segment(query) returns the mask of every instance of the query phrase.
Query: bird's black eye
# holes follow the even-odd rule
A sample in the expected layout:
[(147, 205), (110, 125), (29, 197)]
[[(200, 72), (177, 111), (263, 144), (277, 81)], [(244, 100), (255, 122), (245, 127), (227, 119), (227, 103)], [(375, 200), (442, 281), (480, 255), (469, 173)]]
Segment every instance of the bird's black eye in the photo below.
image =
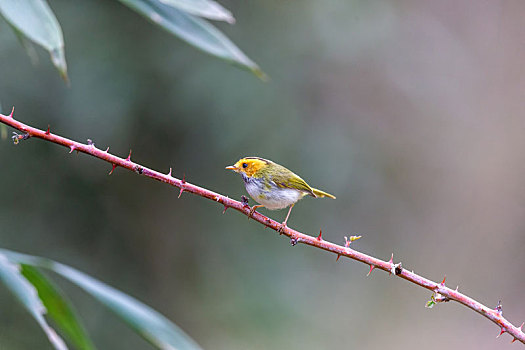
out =
[(247, 168), (248, 164), (247, 166), (247, 163), (243, 163), (242, 166), (243, 168)]

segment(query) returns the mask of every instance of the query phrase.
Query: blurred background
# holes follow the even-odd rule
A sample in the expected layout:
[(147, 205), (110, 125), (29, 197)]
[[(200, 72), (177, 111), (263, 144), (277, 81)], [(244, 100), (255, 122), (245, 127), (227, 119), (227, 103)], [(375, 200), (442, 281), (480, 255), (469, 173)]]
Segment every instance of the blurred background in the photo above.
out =
[[(35, 67), (4, 20), (0, 24), (0, 99), (5, 113), (16, 105), (16, 117), (27, 123), (79, 141), (92, 139), (97, 146), (124, 157), (133, 148), (133, 161), (178, 177), (237, 199), (246, 192), (239, 176), (223, 169), (242, 156), (255, 155), (274, 160), (303, 176), (311, 185), (337, 195), (337, 201), (304, 199), (294, 209), (288, 225), (315, 236), (322, 227), (324, 239), (342, 244), (346, 235), (363, 235), (353, 246), (358, 250), (388, 260), (391, 254), (408, 269), (439, 282), (446, 273), (447, 283), (490, 307), (502, 300), (504, 315), (517, 326), (525, 320), (525, 165), (525, 22), (525, 3), (519, 0), (466, 2), (446, 1), (220, 1), (236, 15), (236, 25), (216, 24), (271, 77), (266, 84), (247, 72), (195, 50), (115, 1), (54, 1), (49, 2), (63, 28), (71, 87), (64, 85), (44, 51), (39, 49), (40, 63)], [(177, 200), (178, 190), (118, 168), (111, 177), (109, 164), (36, 139), (14, 146), (9, 138), (0, 141), (0, 247), (48, 257), (77, 268), (145, 302), (171, 319), (206, 349), (329, 349), (333, 348), (400, 349), (427, 348), (500, 349), (511, 345), (507, 333), (496, 340), (499, 329), (486, 319), (456, 303), (440, 304), (430, 310), (424, 307), (431, 292), (377, 270), (367, 278), (368, 266), (302, 245), (292, 247), (287, 239), (230, 209), (223, 215), (221, 205), (186, 193)], [(56, 277), (77, 308), (99, 349), (153, 349), (86, 293)], [(0, 349), (51, 349), (43, 332), (5, 288), (0, 288)], [(264, 214), (281, 221), (287, 212), (261, 210)]]

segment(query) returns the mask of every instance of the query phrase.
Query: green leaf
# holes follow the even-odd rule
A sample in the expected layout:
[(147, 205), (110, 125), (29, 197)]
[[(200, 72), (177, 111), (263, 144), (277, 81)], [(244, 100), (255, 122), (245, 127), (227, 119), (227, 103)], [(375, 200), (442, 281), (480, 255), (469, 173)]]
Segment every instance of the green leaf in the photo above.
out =
[(19, 266), (10, 262), (6, 256), (0, 253), (0, 281), (10, 290), (37, 322), (44, 331), (54, 348), (58, 350), (67, 350), (65, 343), (47, 323), (44, 318), (46, 310), (38, 296), (35, 287), (29, 283), (27, 279), (21, 274)]
[(37, 268), (27, 265), (22, 265), (22, 274), (37, 290), (39, 296), (47, 310), (47, 314), (56, 324), (59, 329), (65, 334), (68, 339), (76, 348), (86, 350), (95, 349), (84, 328), (80, 323), (76, 314), (70, 302), (60, 289), (49, 281)]
[(20, 43), (25, 50), (27, 55), (28, 55), (32, 64), (36, 66), (39, 62), (39, 60), (37, 52), (34, 43), (27, 38), (24, 34), (15, 28), (16, 27), (11, 26)]
[(151, 21), (190, 44), (207, 53), (238, 65), (251, 71), (260, 78), (264, 80), (267, 79), (265, 73), (261, 71), (257, 64), (250, 59), (232, 42), (221, 32), (208, 22), (176, 8), (164, 4), (158, 0), (119, 0), (123, 3), (144, 16)]
[(431, 300), (427, 302), (425, 306), (426, 308), (430, 308), (429, 309), (434, 307), (436, 303), (433, 301)]
[(0, 13), (13, 28), (18, 35), (21, 35), (49, 51), (52, 61), (63, 78), (67, 81), (67, 66), (65, 58), (63, 36), (61, 28), (55, 16), (45, 0), (0, 0)]
[(229, 23), (235, 23), (235, 20), (231, 12), (226, 9), (216, 2), (211, 0), (159, 0), (163, 3), (170, 6), (178, 8), (190, 14), (201, 17), (210, 19), (215, 20), (225, 21)]
[(165, 317), (148, 306), (133, 298), (71, 267), (44, 258), (23, 254), (17, 253), (4, 249), (0, 249), (0, 254), (6, 255), (11, 261), (15, 261), (22, 264), (35, 266), (51, 270), (72, 282), (90, 294), (107, 307), (134, 329), (147, 340), (158, 348), (168, 350), (200, 350), (201, 348), (188, 336), (178, 327)]

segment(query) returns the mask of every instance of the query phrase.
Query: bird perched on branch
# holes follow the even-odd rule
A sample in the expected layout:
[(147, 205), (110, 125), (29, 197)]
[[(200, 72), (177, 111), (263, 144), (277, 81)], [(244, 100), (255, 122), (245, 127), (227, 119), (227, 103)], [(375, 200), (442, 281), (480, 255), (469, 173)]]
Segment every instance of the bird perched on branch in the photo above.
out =
[(286, 225), (292, 209), (296, 202), (308, 195), (317, 198), (327, 197), (335, 199), (336, 197), (326, 192), (311, 187), (300, 177), (288, 169), (269, 160), (258, 157), (245, 157), (236, 162), (234, 165), (226, 167), (226, 169), (239, 173), (242, 177), (247, 191), (250, 195), (259, 205), (254, 205), (250, 211), (250, 217), (257, 208), (264, 207), (271, 210), (282, 209), (289, 206), (290, 208), (280, 230), (282, 231)]

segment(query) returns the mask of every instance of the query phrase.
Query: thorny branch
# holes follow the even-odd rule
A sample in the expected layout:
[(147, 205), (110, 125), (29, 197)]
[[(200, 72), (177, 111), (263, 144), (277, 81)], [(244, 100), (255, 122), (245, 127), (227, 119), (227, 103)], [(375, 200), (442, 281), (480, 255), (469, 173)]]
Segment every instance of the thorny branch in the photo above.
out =
[[(512, 342), (519, 341), (525, 345), (525, 334), (522, 329), (525, 322), (520, 327), (516, 327), (504, 317), (500, 303), (493, 309), (488, 307), (458, 291), (445, 286), (445, 279), (440, 283), (435, 282), (414, 273), (393, 262), (393, 254), (389, 261), (384, 261), (360, 252), (350, 248), (350, 243), (359, 237), (346, 237), (344, 246), (336, 244), (323, 240), (321, 232), (317, 237), (307, 235), (285, 226), (281, 233), (290, 238), (292, 246), (300, 243), (315, 247), (336, 254), (338, 260), (342, 256), (356, 260), (370, 266), (369, 274), (376, 268), (385, 271), (429, 290), (433, 292), (431, 299), (426, 305), (430, 307), (439, 302), (455, 301), (486, 317), (500, 327), (500, 335), (506, 332), (513, 337)], [(0, 115), (0, 122), (19, 130), (22, 134), (14, 133), (13, 140), (16, 144), (31, 137), (40, 138), (67, 147), (71, 152), (75, 151), (85, 153), (110, 163), (113, 167), (108, 174), (112, 174), (116, 167), (121, 167), (135, 172), (139, 174), (180, 188), (179, 197), (184, 192), (190, 193), (216, 201), (224, 206), (224, 213), (229, 207), (249, 216), (251, 207), (244, 201), (240, 202), (188, 182), (183, 178), (182, 180), (172, 177), (171, 167), (168, 174), (164, 174), (131, 161), (131, 151), (127, 158), (118, 157), (109, 153), (109, 148), (105, 150), (98, 149), (92, 141), (88, 140), (86, 145), (51, 133), (49, 127), (44, 131), (27, 125), (14, 119), (14, 108), (10, 115)], [(281, 224), (255, 211), (251, 217), (256, 221), (279, 232)]]

